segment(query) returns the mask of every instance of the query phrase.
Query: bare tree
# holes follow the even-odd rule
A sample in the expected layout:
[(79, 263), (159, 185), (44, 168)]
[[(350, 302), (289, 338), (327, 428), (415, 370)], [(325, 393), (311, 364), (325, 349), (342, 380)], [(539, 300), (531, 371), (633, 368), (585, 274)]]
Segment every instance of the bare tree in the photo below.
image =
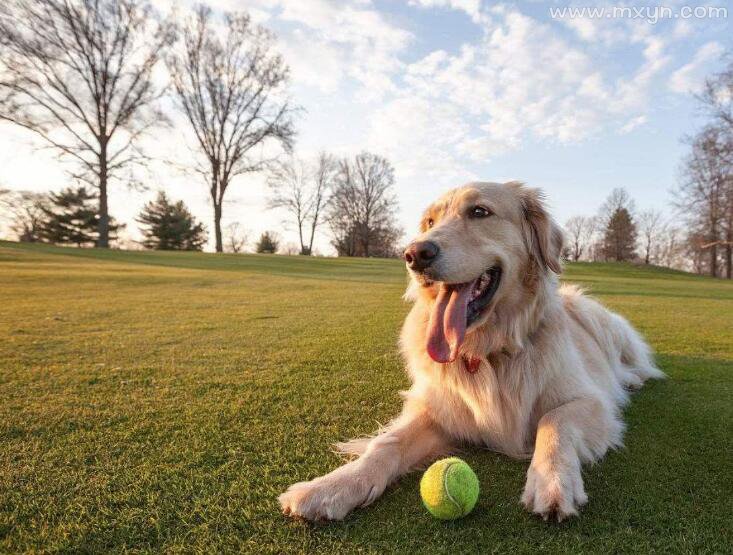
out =
[(224, 195), (235, 177), (263, 169), (268, 161), (264, 154), (264, 147), (271, 141), (277, 142), (289, 152), (292, 146), (294, 131), (291, 118), (294, 109), (282, 95), (289, 73), (282, 57), (274, 51), (274, 36), (267, 30), (254, 24), (246, 13), (224, 14), (224, 29), (218, 28), (209, 8), (201, 6), (184, 24), (182, 45), (168, 59), (178, 105), (191, 127), (203, 159), (195, 168), (208, 181), (214, 212), (216, 251), (223, 252), (221, 223)]
[(700, 274), (709, 273), (709, 263), (708, 252), (701, 247), (705, 242), (706, 238), (706, 234), (693, 229), (687, 231), (685, 238), (683, 249), (689, 265), (693, 272)]
[(301, 254), (299, 246), (293, 242), (289, 242), (279, 247), (278, 253), (284, 255), (291, 256)]
[(698, 96), (698, 101), (705, 112), (713, 118), (713, 124), (719, 127), (726, 128), (733, 131), (733, 61), (729, 61), (727, 67), (722, 71), (707, 78), (705, 84), (702, 94)]
[[(722, 220), (724, 255), (726, 274), (726, 279), (733, 279), (733, 172), (729, 171), (724, 191), (724, 214)], [(729, 170), (732, 166), (728, 165)]]
[(564, 226), (569, 245), (570, 255), (573, 261), (578, 261), (583, 251), (583, 247), (581, 243), (581, 238), (584, 218), (581, 216), (574, 216), (567, 220)]
[(572, 260), (577, 262), (582, 256), (590, 250), (592, 240), (596, 225), (595, 218), (582, 216), (573, 216), (565, 223), (565, 229), (569, 240), (570, 254)]
[(398, 241), (402, 233), (395, 221), (397, 202), (393, 193), (394, 173), (392, 166), (385, 158), (364, 151), (350, 160), (346, 159), (342, 160), (329, 208), (329, 222), (333, 237), (333, 244), (339, 255), (350, 256), (375, 256), (390, 257), (396, 255)]
[(322, 151), (318, 157), (315, 168), (313, 178), (313, 186), (312, 203), (310, 224), (309, 255), (313, 253), (313, 243), (317, 227), (321, 224), (324, 217), (324, 211), (330, 201), (330, 195), (334, 188), (339, 169), (336, 159), (331, 155)]
[(242, 227), (240, 223), (235, 221), (228, 224), (225, 229), (226, 237), (226, 241), (225, 248), (227, 252), (236, 253), (242, 253), (247, 244), (249, 239), (247, 231)]
[(9, 222), (9, 228), (19, 241), (28, 242), (38, 242), (43, 241), (43, 230), (46, 217), (45, 209), (48, 203), (48, 195), (29, 191), (20, 191), (0, 190), (0, 206)]
[(270, 209), (284, 209), (296, 225), (299, 238), (301, 255), (311, 255), (317, 227), (322, 223), (323, 213), (336, 177), (338, 166), (334, 158), (326, 153), (321, 153), (314, 166), (305, 161), (293, 158), (284, 159), (274, 163), (267, 178), (271, 193), (268, 203)]
[(649, 265), (654, 254), (658, 248), (658, 242), (663, 231), (664, 225), (663, 217), (661, 212), (654, 210), (640, 212), (637, 219), (638, 228), (642, 242), (642, 248), (644, 255), (644, 263)]
[(301, 247), (300, 254), (309, 254), (309, 250), (304, 241), (304, 227), (310, 214), (309, 170), (305, 161), (293, 158), (276, 161), (272, 166), (267, 180), (270, 191), (270, 197), (268, 201), (268, 209), (284, 209), (295, 221)]
[(684, 164), (682, 182), (677, 191), (678, 206), (683, 209), (692, 230), (688, 242), (689, 248), (697, 259), (702, 252), (707, 252), (707, 262), (696, 261), (695, 268), (707, 267), (707, 271), (713, 276), (718, 275), (718, 267), (722, 261), (727, 279), (733, 278), (733, 62), (729, 62), (728, 66), (722, 71), (709, 77), (706, 81), (704, 89), (698, 100), (702, 109), (711, 119), (702, 131), (690, 139), (691, 151)]
[(664, 225), (661, 230), (659, 237), (659, 262), (662, 266), (680, 269), (686, 269), (687, 267), (683, 258), (684, 243), (682, 230), (678, 228), (668, 225)]
[(697, 243), (700, 250), (708, 251), (707, 270), (712, 277), (718, 276), (718, 260), (719, 246), (730, 243), (721, 232), (730, 213), (730, 190), (733, 185), (733, 174), (725, 154), (727, 140), (719, 127), (711, 126), (704, 129), (691, 140), (691, 151), (683, 165), (681, 182), (676, 192), (676, 205), (686, 214), (690, 227), (695, 231), (690, 240)]
[(99, 214), (97, 246), (109, 247), (108, 189), (110, 180), (145, 158), (137, 148), (138, 139), (153, 126), (164, 119), (156, 104), (161, 92), (154, 84), (153, 72), (159, 60), (174, 37), (171, 25), (155, 21), (148, 3), (136, 0), (8, 0), (0, 4), (0, 119), (11, 122), (31, 131), (61, 155), (77, 163), (79, 171), (74, 175), (98, 189)]

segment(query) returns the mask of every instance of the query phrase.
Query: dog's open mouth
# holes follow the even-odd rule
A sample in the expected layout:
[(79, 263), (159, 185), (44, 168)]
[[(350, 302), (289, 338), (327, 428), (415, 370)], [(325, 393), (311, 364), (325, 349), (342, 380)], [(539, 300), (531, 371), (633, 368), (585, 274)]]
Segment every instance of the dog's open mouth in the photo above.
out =
[(477, 278), (469, 282), (454, 284), (440, 283), (438, 293), (433, 306), (428, 327), (428, 339), (427, 350), (432, 359), (438, 362), (444, 363), (453, 361), (458, 356), (458, 351), (465, 337), (466, 329), (478, 320), (491, 302), (501, 280), (501, 269), (497, 266), (493, 266), (485, 271)]

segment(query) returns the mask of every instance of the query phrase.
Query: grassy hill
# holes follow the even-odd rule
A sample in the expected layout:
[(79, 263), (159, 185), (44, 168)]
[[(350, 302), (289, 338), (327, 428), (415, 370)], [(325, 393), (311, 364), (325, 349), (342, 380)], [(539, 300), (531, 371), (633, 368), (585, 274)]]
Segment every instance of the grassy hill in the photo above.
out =
[(377, 503), (337, 524), (311, 525), (282, 518), (275, 498), (288, 484), (330, 471), (339, 461), (328, 449), (333, 442), (372, 431), (400, 410), (399, 390), (408, 386), (395, 345), (401, 321), (408, 308), (400, 299), (407, 279), (399, 261), (81, 250), (0, 242), (0, 551), (191, 551), (427, 553), (566, 551), (613, 552), (725, 552), (733, 545), (730, 516), (733, 512), (733, 284), (661, 269), (608, 264), (570, 264), (563, 279), (584, 285), (595, 296), (630, 319), (649, 339), (669, 380), (644, 387), (627, 411), (626, 447), (584, 472), (590, 502), (580, 517), (557, 526), (529, 516), (518, 504), (527, 464), (477, 449), (465, 454), (480, 478), (482, 493), (477, 509), (466, 519), (448, 524), (431, 519), (419, 503), (416, 473), (398, 482)]

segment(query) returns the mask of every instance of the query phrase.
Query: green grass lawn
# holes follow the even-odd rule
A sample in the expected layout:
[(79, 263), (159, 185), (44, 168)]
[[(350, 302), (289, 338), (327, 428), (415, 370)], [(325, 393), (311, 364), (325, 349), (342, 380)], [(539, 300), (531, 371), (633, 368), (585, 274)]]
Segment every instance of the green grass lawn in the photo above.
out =
[(290, 484), (332, 470), (340, 461), (330, 450), (332, 442), (371, 432), (400, 410), (398, 391), (408, 385), (396, 347), (397, 332), (408, 307), (400, 298), (407, 280), (399, 261), (314, 259), (295, 257), (78, 250), (0, 242), (0, 552), (37, 551), (189, 551), (422, 553), (553, 552), (730, 552), (733, 541), (733, 284), (676, 272), (608, 264), (570, 264), (564, 279), (582, 284), (609, 306), (629, 318), (648, 337), (669, 380), (646, 385), (627, 410), (626, 446), (584, 472), (590, 502), (579, 518), (557, 525), (529, 516), (519, 504), (527, 464), (475, 448), (464, 456), (479, 475), (482, 491), (476, 510), (464, 520), (446, 523), (432, 519), (420, 505), (417, 472), (399, 481), (376, 503), (339, 523), (311, 525), (282, 517), (275, 497)]

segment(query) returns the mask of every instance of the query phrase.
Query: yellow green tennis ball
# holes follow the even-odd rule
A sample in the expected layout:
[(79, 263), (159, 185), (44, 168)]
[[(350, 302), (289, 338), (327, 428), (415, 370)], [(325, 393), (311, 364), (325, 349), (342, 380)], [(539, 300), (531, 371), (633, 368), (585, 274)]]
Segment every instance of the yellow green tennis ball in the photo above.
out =
[(439, 519), (450, 520), (464, 516), (471, 512), (477, 501), (479, 493), (479, 482), (476, 475), (467, 463), (456, 457), (450, 457), (438, 461), (431, 465), (422, 477), (420, 484), (420, 492), (424, 505), (431, 514)]

